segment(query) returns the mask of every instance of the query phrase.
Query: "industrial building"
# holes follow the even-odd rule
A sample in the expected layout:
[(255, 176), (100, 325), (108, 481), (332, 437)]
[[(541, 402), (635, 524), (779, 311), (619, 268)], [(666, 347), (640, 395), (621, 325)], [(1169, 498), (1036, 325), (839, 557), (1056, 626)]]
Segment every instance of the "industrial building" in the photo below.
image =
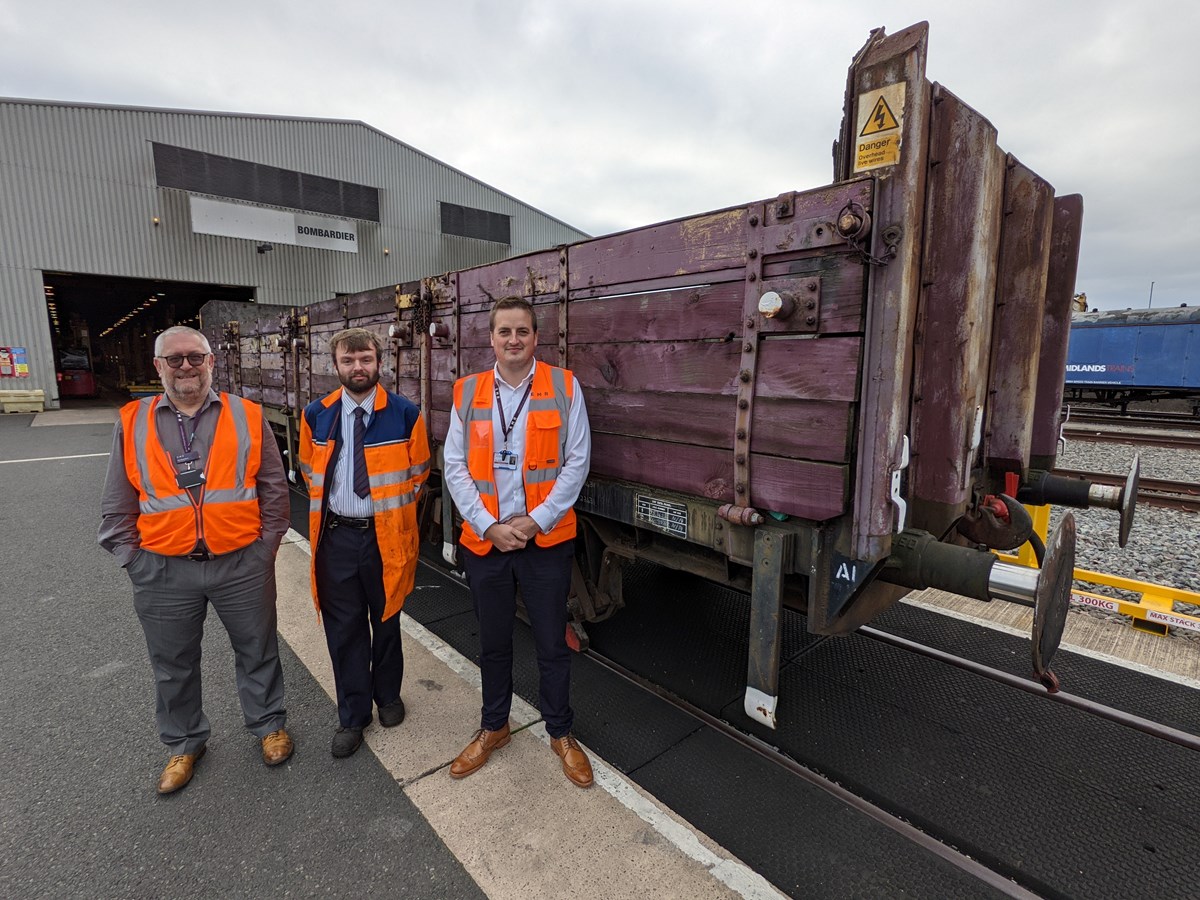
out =
[(89, 391), (84, 374), (94, 370), (105, 383), (127, 380), (123, 360), (150, 359), (153, 334), (170, 324), (195, 324), (200, 306), (213, 299), (290, 307), (458, 269), (585, 238), (586, 234), (362, 122), (0, 98), (0, 389), (43, 390), (47, 408), (58, 408), (61, 398)]

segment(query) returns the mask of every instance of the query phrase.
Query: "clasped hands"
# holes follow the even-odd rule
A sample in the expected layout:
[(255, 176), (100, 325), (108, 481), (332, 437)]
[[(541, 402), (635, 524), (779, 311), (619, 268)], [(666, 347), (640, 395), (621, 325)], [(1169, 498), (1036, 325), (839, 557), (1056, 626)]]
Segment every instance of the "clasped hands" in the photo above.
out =
[(540, 530), (537, 522), (528, 515), (518, 515), (510, 517), (502, 522), (496, 522), (487, 529), (483, 536), (502, 552), (507, 552), (525, 547), (528, 541), (533, 539)]

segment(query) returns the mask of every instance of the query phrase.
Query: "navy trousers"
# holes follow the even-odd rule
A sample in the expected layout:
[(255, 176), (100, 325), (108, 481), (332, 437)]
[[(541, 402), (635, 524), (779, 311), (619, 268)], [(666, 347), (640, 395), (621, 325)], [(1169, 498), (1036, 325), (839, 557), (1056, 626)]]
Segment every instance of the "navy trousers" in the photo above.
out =
[(497, 731), (508, 722), (512, 698), (513, 631), (516, 613), (516, 594), (518, 586), (527, 611), (535, 641), (539, 674), (539, 703), (546, 729), (552, 738), (562, 737), (572, 729), (573, 712), (569, 703), (571, 652), (566, 643), (567, 607), (575, 542), (567, 541), (544, 549), (531, 541), (525, 548), (505, 553), (493, 548), (486, 556), (478, 556), (463, 546), (459, 554), (468, 580), (480, 629), (482, 693), (481, 728)]
[(325, 527), (316, 551), (315, 572), (322, 619), (335, 680), (340, 726), (350, 728), (363, 728), (373, 720), (372, 699), (380, 707), (399, 698), (404, 669), (399, 613), (382, 622), (386, 599), (383, 588), (383, 566), (374, 528), (360, 529), (339, 525)]

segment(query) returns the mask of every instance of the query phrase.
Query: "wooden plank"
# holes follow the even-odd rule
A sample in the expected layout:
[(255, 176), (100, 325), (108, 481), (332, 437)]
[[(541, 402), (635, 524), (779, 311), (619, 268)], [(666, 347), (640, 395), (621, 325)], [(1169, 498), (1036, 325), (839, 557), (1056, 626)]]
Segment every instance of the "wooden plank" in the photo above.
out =
[(533, 253), (458, 272), (458, 295), (462, 310), (490, 309), (494, 302), (506, 296), (519, 296), (527, 299), (552, 295), (557, 298), (560, 281), (560, 252), (556, 249)]
[[(848, 538), (838, 548), (838, 553), (859, 560), (877, 560), (889, 555), (897, 515), (891, 500), (891, 482), (908, 431), (915, 318), (919, 296), (931, 90), (925, 78), (928, 26), (921, 24), (892, 35), (874, 34), (853, 65), (848, 77), (841, 135), (834, 149), (837, 178), (853, 178), (857, 152), (859, 106), (880, 89), (895, 84), (905, 85), (899, 162), (881, 170), (871, 209), (874, 226), (865, 247), (876, 256), (886, 253), (889, 242), (882, 238), (889, 224), (898, 228), (894, 257), (885, 266), (871, 267), (865, 316), (861, 405), (855, 461), (853, 514)], [(841, 603), (830, 604), (830, 586), (818, 586), (810, 598), (809, 627), (814, 630), (828, 628)], [(867, 622), (851, 610), (843, 621)]]
[[(590, 426), (597, 431), (676, 443), (700, 445), (732, 452), (736, 409), (731, 396), (606, 390), (584, 390)], [(755, 402), (751, 452), (830, 462), (848, 462), (848, 439), (852, 409), (848, 404), (766, 398)]]
[(436, 409), (427, 412), (426, 417), (429, 424), (431, 436), (435, 441), (444, 442), (448, 431), (450, 420), (450, 414), (448, 410)]
[(739, 281), (715, 285), (582, 301), (570, 301), (568, 342), (572, 346), (589, 343), (643, 341), (685, 341), (699, 339), (729, 339), (742, 333), (741, 313), (743, 288)]
[(788, 337), (761, 341), (756, 383), (756, 405), (759, 398), (770, 397), (851, 402), (857, 398), (861, 348), (861, 339), (855, 336), (807, 339)]
[(343, 305), (340, 298), (333, 298), (311, 304), (303, 309), (303, 314), (308, 316), (308, 321), (310, 327), (344, 322)]
[(1075, 288), (1082, 224), (1083, 208), (1082, 197), (1078, 194), (1055, 198), (1048, 268), (1046, 295), (1031, 442), (1030, 467), (1049, 471), (1054, 468), (1058, 450), (1059, 420), (1063, 394), (1070, 327), (1071, 304)]
[(572, 292), (600, 286), (639, 281), (670, 275), (688, 275), (744, 266), (746, 207), (731, 209), (608, 236), (571, 246), (568, 251), (569, 288)]
[(988, 408), (987, 387), (1003, 188), (1004, 154), (997, 146), (994, 126), (940, 85), (935, 90), (934, 119), (932, 123), (925, 237), (912, 421), (911, 505), (914, 525), (940, 535), (961, 514), (971, 492), (971, 474), (981, 450), (975, 431), (978, 412)]
[[(597, 344), (571, 346), (571, 366), (583, 387), (621, 390), (736, 395), (741, 342), (726, 341), (720, 342)], [(762, 341), (755, 396), (849, 401), (856, 397), (860, 340), (857, 336), (813, 339), (787, 338)]]
[(394, 317), (396, 310), (396, 285), (387, 286), (345, 296), (341, 299), (344, 303), (347, 318), (353, 326), (359, 326), (358, 320), (366, 319), (377, 320), (384, 317)]
[(1004, 191), (1004, 213), (1000, 243), (992, 341), (992, 365), (989, 388), (990, 405), (984, 455), (990, 469), (1016, 472), (1023, 476), (1028, 470), (1042, 329), (1033, 324), (1043, 322), (1053, 211), (1053, 188), (1010, 156)]
[[(735, 502), (736, 494), (733, 483), (733, 458), (727, 451), (593, 431), (591, 473), (703, 497), (718, 502)], [(781, 459), (760, 454), (752, 454), (751, 469), (754, 475), (750, 501), (760, 510), (781, 512), (819, 521), (838, 516), (845, 510), (846, 485), (846, 467), (807, 461)]]
[[(459, 322), (459, 343), (461, 348), (490, 348), (489, 320), (491, 305), (489, 302), (487, 309), (461, 315)], [(535, 314), (537, 318), (539, 345), (557, 345), (559, 325), (559, 316), (557, 298), (552, 298), (535, 304)]]

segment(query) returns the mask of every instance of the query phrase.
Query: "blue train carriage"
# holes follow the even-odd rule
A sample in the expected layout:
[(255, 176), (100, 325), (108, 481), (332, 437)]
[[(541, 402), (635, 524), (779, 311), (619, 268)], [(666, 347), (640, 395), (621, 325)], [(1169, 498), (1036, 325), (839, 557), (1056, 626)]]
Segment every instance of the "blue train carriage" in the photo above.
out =
[(1200, 413), (1200, 306), (1182, 306), (1173, 308), (1075, 313), (1072, 318), (1066, 370), (1065, 397), (1070, 400), (1091, 400), (1125, 407), (1134, 400), (1189, 399)]

